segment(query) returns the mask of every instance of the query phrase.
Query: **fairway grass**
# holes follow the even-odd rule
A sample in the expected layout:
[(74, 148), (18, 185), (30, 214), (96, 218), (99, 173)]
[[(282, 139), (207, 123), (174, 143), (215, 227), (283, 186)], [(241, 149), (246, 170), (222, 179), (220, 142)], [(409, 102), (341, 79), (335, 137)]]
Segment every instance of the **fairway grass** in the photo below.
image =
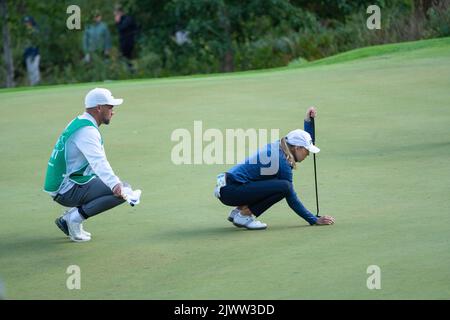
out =
[[(407, 44), (409, 49), (385, 51), (307, 67), (218, 76), (114, 82), (47, 87), (30, 90), (0, 90), (0, 216), (0, 276), (9, 299), (450, 299), (450, 43), (448, 38)], [(231, 165), (174, 165), (171, 160), (171, 152), (176, 143), (169, 138), (176, 128), (185, 128), (193, 132), (194, 121), (202, 121), (203, 129), (216, 128), (223, 132), (228, 128), (280, 129), (281, 135), (303, 126), (304, 113), (310, 104), (319, 108), (316, 123), (317, 145), (322, 149), (317, 158), (320, 213), (336, 216), (336, 224), (328, 227), (312, 227), (290, 210), (283, 200), (260, 217), (269, 227), (263, 231), (247, 231), (236, 228), (226, 220), (229, 210), (214, 198), (215, 175), (228, 169)], [(42, 191), (47, 161), (57, 137), (72, 118), (83, 111), (84, 96), (92, 87), (100, 85), (111, 89), (114, 95), (125, 99), (109, 125), (100, 127), (108, 158), (117, 175), (143, 191), (140, 206), (122, 205), (86, 221), (85, 228), (92, 233), (92, 241), (85, 243), (71, 243), (53, 223), (63, 209)], [(315, 213), (313, 162), (311, 157), (299, 165), (294, 174), (294, 185), (305, 206)], [(81, 268), (81, 290), (68, 290), (66, 270), (72, 264)], [(367, 267), (377, 265), (381, 270), (381, 290), (367, 289)]]

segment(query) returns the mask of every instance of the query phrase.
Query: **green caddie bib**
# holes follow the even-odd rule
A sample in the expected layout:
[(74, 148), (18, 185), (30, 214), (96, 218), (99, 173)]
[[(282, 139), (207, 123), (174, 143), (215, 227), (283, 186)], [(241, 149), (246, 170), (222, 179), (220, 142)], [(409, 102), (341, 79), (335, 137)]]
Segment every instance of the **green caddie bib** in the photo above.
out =
[(84, 175), (84, 172), (89, 165), (88, 161), (79, 168), (71, 172), (67, 172), (66, 151), (66, 143), (71, 135), (81, 128), (88, 126), (92, 126), (99, 130), (92, 122), (86, 119), (81, 119), (77, 117), (67, 126), (58, 139), (52, 152), (48, 163), (46, 176), (44, 186), (44, 191), (51, 193), (59, 191), (62, 184), (65, 179), (69, 179), (77, 184), (84, 184), (88, 182), (96, 176), (96, 174)]

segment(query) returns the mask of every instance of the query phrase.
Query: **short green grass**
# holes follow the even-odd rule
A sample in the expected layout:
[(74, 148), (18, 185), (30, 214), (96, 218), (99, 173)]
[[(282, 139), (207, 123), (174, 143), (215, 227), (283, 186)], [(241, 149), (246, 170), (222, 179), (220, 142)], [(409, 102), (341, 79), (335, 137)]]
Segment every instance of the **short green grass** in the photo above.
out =
[[(88, 220), (84, 227), (94, 234), (91, 242), (79, 244), (68, 241), (52, 222), (63, 210), (42, 191), (47, 160), (57, 137), (67, 122), (83, 111), (83, 97), (95, 84), (0, 91), (0, 215), (0, 277), (6, 286), (6, 298), (15, 299), (450, 299), (450, 184), (450, 44), (448, 38), (400, 45), (376, 48), (378, 53), (361, 57), (308, 67), (235, 75), (103, 83), (116, 95), (124, 98), (126, 103), (118, 108), (111, 124), (101, 128), (109, 160), (118, 176), (143, 190), (142, 204), (134, 208), (124, 205)], [(305, 109), (310, 105), (318, 106), (317, 143), (322, 150), (317, 159), (321, 213), (336, 216), (336, 225), (329, 227), (311, 227), (288, 208), (284, 201), (276, 205), (260, 218), (270, 226), (267, 230), (254, 232), (237, 229), (225, 220), (229, 210), (212, 196), (216, 174), (227, 169), (230, 165), (173, 165), (170, 155), (175, 143), (170, 140), (171, 133), (178, 128), (193, 130), (193, 121), (202, 120), (204, 128), (231, 128), (280, 129), (281, 134), (302, 126)], [(306, 206), (315, 212), (315, 200), (312, 158), (308, 158), (294, 174), (296, 190)], [(68, 290), (66, 268), (77, 264), (81, 269), (81, 290)], [(369, 290), (366, 284), (370, 264), (381, 267), (381, 290)]]

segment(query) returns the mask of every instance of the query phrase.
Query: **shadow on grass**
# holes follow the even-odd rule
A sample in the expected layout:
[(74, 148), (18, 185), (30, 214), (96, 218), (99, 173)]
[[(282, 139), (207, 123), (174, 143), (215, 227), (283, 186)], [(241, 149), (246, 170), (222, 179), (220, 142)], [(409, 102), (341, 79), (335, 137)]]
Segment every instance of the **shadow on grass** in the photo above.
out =
[(264, 230), (250, 230), (243, 228), (239, 228), (234, 226), (230, 224), (230, 226), (217, 227), (209, 228), (204, 228), (177, 230), (169, 230), (158, 234), (158, 236), (164, 235), (164, 238), (184, 238), (188, 239), (199, 238), (210, 239), (220, 237), (237, 237), (241, 235), (250, 236), (260, 234), (270, 233), (291, 230), (303, 230), (307, 229), (308, 225), (296, 225), (282, 226), (280, 225), (271, 227), (271, 226)]
[(0, 255), (3, 259), (8, 256), (15, 256), (25, 254), (35, 254), (41, 252), (49, 253), (49, 249), (57, 251), (61, 250), (65, 250), (67, 245), (74, 244), (66, 237), (62, 236), (40, 237), (36, 235), (35, 237), (26, 237), (21, 238), (17, 237), (8, 239), (3, 238), (0, 242)]

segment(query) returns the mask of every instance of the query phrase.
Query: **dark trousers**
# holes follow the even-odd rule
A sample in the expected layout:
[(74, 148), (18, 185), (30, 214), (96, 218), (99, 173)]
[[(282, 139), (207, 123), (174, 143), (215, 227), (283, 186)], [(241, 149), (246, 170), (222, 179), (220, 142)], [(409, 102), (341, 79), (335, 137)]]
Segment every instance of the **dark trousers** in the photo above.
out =
[(274, 204), (286, 197), (290, 192), (291, 184), (289, 181), (277, 179), (273, 179), (244, 183), (244, 184), (227, 179), (227, 185), (220, 190), (220, 201), (224, 204), (230, 206), (242, 206), (247, 205), (251, 211), (255, 216), (259, 216)]
[(75, 184), (72, 188), (63, 194), (59, 194), (53, 199), (58, 203), (67, 207), (78, 207), (80, 214), (86, 219), (105, 211), (125, 202), (124, 199), (116, 197), (108, 186), (106, 186), (99, 178), (95, 178), (83, 185), (79, 185)]
[(131, 37), (131, 39), (126, 38), (120, 41), (120, 49), (123, 56), (130, 60), (131, 58), (132, 60), (132, 56), (134, 45), (134, 41)]

